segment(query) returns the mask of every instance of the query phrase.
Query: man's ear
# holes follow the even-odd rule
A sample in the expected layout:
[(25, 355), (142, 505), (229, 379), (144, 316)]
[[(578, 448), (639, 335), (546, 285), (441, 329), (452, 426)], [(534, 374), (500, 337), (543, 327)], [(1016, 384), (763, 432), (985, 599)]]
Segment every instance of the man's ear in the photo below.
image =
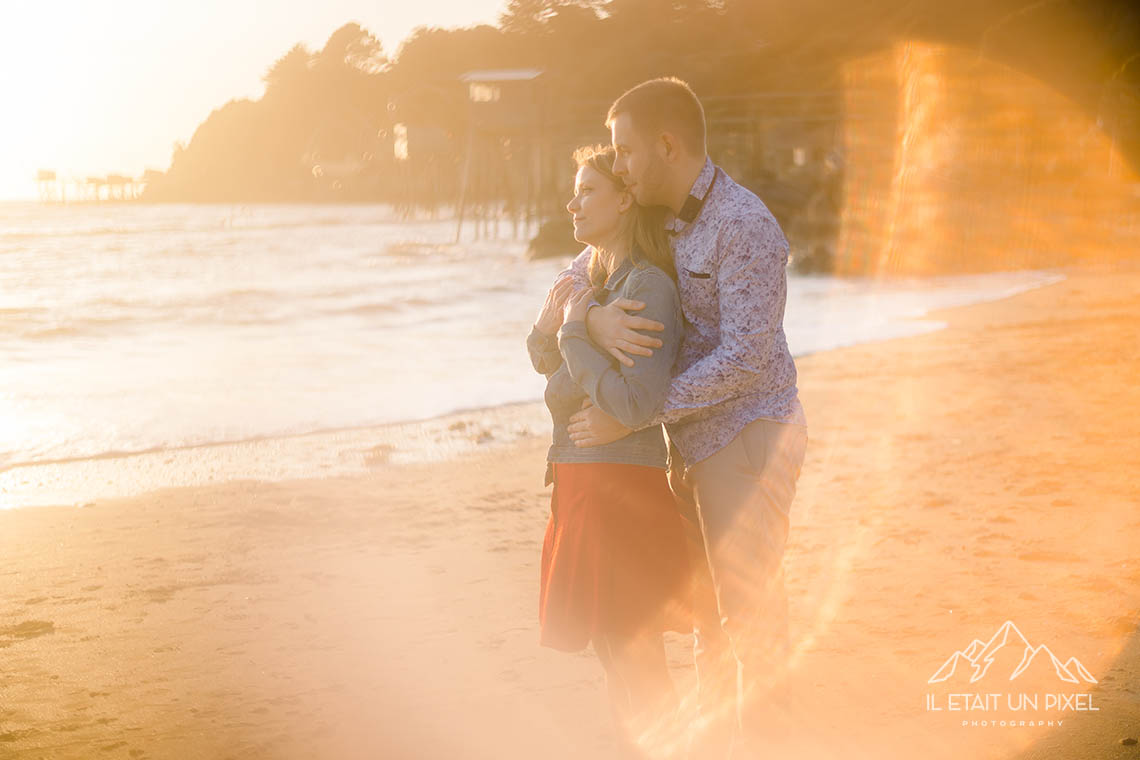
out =
[(619, 194), (619, 213), (626, 213), (634, 206), (634, 198), (632, 193), (627, 189), (623, 189)]
[(681, 149), (680, 142), (675, 135), (669, 132), (662, 132), (659, 138), (659, 147), (662, 158), (667, 162), (672, 163), (678, 160), (681, 156)]

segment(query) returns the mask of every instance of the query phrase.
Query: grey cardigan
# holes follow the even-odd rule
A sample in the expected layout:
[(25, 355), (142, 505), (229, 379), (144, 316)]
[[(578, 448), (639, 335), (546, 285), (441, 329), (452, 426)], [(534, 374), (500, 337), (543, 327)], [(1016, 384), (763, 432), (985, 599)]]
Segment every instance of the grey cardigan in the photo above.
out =
[[(661, 424), (640, 428), (660, 412), (672, 377), (672, 368), (679, 350), (683, 328), (683, 318), (676, 284), (661, 268), (643, 261), (635, 263), (628, 257), (595, 293), (598, 303), (604, 305), (620, 297), (642, 301), (647, 305), (636, 314), (660, 322), (665, 326), (664, 332), (652, 333), (664, 343), (648, 357), (634, 356), (634, 367), (625, 367), (590, 341), (584, 321), (564, 323), (556, 336), (547, 336), (533, 327), (526, 341), (534, 369), (548, 377), (545, 400), (553, 421), (553, 436), (547, 462), (611, 462), (666, 467), (667, 452)], [(570, 440), (567, 428), (571, 416), (579, 410), (587, 397), (598, 407), (635, 431), (620, 440), (598, 446), (579, 448)], [(552, 469), (548, 463), (546, 484), (552, 483)]]

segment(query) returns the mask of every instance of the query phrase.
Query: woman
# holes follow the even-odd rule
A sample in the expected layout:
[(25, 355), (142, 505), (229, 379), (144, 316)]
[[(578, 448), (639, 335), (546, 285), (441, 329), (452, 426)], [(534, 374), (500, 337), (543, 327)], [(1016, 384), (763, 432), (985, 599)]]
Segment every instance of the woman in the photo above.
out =
[[(685, 534), (666, 476), (667, 449), (660, 424), (644, 427), (662, 408), (679, 345), (683, 323), (670, 247), (660, 210), (640, 207), (612, 170), (613, 148), (594, 146), (578, 149), (575, 195), (566, 208), (573, 216), (575, 239), (592, 247), (589, 272), (593, 287), (573, 294), (569, 275), (560, 276), (550, 291), (527, 341), (534, 368), (548, 377), (545, 399), (554, 422), (553, 441), (548, 454), (547, 483), (553, 482), (550, 517), (542, 551), (539, 613), (542, 645), (565, 651), (579, 651), (591, 644), (606, 673), (607, 689), (618, 725), (636, 736), (656, 720), (670, 718), (678, 703), (665, 661), (662, 630), (691, 632), (692, 626), (685, 586), (688, 573)], [(649, 357), (638, 357), (631, 368), (621, 364), (590, 342), (583, 319), (593, 297), (601, 304), (623, 297), (646, 303), (639, 315), (664, 323), (660, 347)], [(576, 447), (567, 433), (569, 419), (588, 400), (636, 431), (621, 440), (593, 447)]]

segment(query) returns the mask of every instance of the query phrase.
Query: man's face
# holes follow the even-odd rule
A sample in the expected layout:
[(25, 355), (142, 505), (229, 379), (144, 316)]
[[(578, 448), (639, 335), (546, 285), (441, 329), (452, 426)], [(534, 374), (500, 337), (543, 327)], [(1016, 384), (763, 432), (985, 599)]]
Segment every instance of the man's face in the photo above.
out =
[(667, 168), (658, 150), (659, 140), (654, 140), (635, 129), (629, 113), (619, 113), (611, 123), (612, 143), (616, 153), (613, 166), (614, 173), (622, 179), (640, 205), (658, 205), (664, 202), (664, 190)]

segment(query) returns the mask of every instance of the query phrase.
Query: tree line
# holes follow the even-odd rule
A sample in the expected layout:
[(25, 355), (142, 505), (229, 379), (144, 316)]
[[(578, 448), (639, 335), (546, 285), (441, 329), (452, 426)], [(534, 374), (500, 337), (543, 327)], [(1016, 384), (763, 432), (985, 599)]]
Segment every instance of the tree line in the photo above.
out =
[[(473, 69), (540, 68), (549, 102), (565, 109), (565, 118), (593, 118), (600, 129), (606, 104), (637, 81), (670, 74), (686, 79), (704, 99), (764, 92), (827, 92), (839, 88), (839, 64), (900, 39), (923, 38), (962, 46), (1028, 71), (1073, 98), (1103, 122), (1133, 124), (1140, 107), (1140, 10), (1124, 0), (1080, 2), (885, 0), (844, 3), (833, 0), (559, 0), (509, 0), (497, 24), (460, 28), (418, 27), (390, 56), (376, 36), (353, 21), (342, 26), (316, 52), (298, 43), (267, 68), (261, 98), (232, 100), (210, 113), (186, 144), (176, 144), (169, 169), (149, 181), (143, 201), (211, 201), (394, 200), (406, 178), (400, 172), (397, 146), (408, 127), (430, 127), (446, 144), (425, 149), (441, 172), (458, 172), (469, 111), (460, 75)], [(1140, 130), (1123, 130), (1118, 137), (1135, 165), (1140, 165)], [(586, 104), (592, 106), (590, 114), (574, 114)]]

